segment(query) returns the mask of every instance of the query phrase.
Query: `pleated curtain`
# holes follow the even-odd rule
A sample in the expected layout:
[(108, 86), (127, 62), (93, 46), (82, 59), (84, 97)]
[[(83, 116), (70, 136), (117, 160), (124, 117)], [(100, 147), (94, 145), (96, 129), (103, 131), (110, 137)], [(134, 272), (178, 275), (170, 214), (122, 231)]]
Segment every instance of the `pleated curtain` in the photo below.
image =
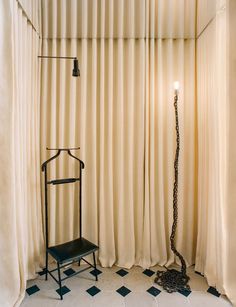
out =
[[(100, 0), (62, 0), (42, 1), (12, 0), (0, 2), (0, 64), (2, 71), (0, 82), (2, 98), (0, 102), (1, 142), (0, 164), (2, 173), (1, 182), (1, 252), (3, 263), (1, 267), (1, 288), (0, 305), (6, 306), (19, 305), (23, 297), (27, 279), (35, 277), (35, 273), (44, 266), (43, 220), (44, 216), (42, 180), (40, 176), (40, 164), (53, 153), (46, 151), (46, 147), (81, 146), (76, 153), (85, 163), (83, 186), (83, 236), (99, 245), (98, 261), (104, 266), (116, 265), (129, 268), (133, 265), (139, 265), (145, 268), (155, 265), (170, 265), (176, 261), (169, 247), (169, 239), (172, 221), (172, 193), (174, 174), (173, 166), (176, 142), (173, 100), (173, 81), (180, 80), (179, 111), (180, 135), (179, 189), (179, 219), (176, 244), (178, 249), (184, 256), (188, 265), (196, 263), (196, 270), (204, 273), (210, 285), (234, 299), (233, 246), (229, 224), (233, 225), (234, 175), (230, 164), (234, 158), (233, 144), (228, 137), (228, 119), (233, 128), (233, 111), (228, 115), (229, 106), (226, 100), (227, 77), (226, 46), (222, 44), (227, 36), (226, 13), (218, 12), (216, 21), (208, 26), (208, 34), (204, 33), (195, 42), (195, 0), (167, 0), (163, 1), (147, 0)], [(50, 244), (56, 244), (76, 238), (79, 234), (78, 188), (75, 184), (51, 188), (49, 196)], [(52, 163), (49, 174), (52, 179), (79, 174), (76, 163), (63, 154), (58, 161)], [(65, 56), (77, 56), (80, 64), (81, 78), (72, 77), (73, 61), (37, 59), (38, 54)]]
[[(172, 264), (175, 260), (169, 246), (169, 238), (172, 221), (173, 166), (175, 151), (175, 123), (173, 101), (173, 82), (178, 79), (181, 85), (179, 106), (181, 135), (180, 186), (179, 197), (180, 207), (177, 246), (184, 254), (189, 266), (194, 263), (197, 220), (196, 202), (195, 127), (195, 40), (191, 38), (194, 33), (194, 22), (188, 31), (189, 39), (184, 39), (186, 32), (186, 22), (191, 23), (188, 12), (194, 12), (194, 2), (181, 1), (181, 7), (186, 18), (178, 18), (178, 9), (174, 16), (169, 13), (173, 21), (168, 35), (179, 39), (159, 38), (155, 19), (160, 10), (165, 11), (170, 3), (158, 7), (154, 1), (76, 1), (53, 1), (49, 4), (44, 1), (42, 55), (78, 56), (82, 76), (78, 79), (71, 77), (73, 62), (62, 60), (41, 60), (42, 70), (41, 85), (41, 161), (47, 159), (51, 153), (46, 151), (46, 147), (70, 147), (81, 146), (77, 154), (85, 163), (83, 186), (83, 235), (100, 246), (98, 258), (103, 266), (116, 265), (129, 268), (133, 265), (147, 267), (159, 264)], [(60, 243), (77, 237), (79, 233), (79, 213), (77, 208), (78, 188), (72, 186), (52, 188), (50, 192), (50, 244)], [(65, 156), (51, 165), (50, 174), (52, 178), (76, 174), (76, 165)]]
[(36, 277), (36, 272), (40, 270), (43, 264), (42, 252), (43, 248), (43, 238), (40, 184), (40, 173), (39, 169), (40, 163), (39, 139), (40, 131), (39, 79), (39, 64), (37, 56), (41, 47), (39, 36), (33, 27), (21, 5), (16, 1), (1, 1), (0, 8), (1, 21), (0, 42), (1, 78), (0, 80), (1, 92), (1, 192), (1, 259), (0, 274), (1, 278), (0, 285), (1, 290), (0, 305), (6, 307), (19, 306), (24, 297), (27, 280)]
[[(199, 220), (197, 266), (198, 271), (205, 271), (208, 276), (210, 283), (217, 282), (218, 285), (223, 285), (221, 278), (224, 277), (222, 273), (224, 257), (222, 253), (226, 240), (224, 227), (226, 216), (225, 216), (226, 196), (227, 170), (227, 140), (225, 136), (227, 135), (227, 111), (226, 88), (226, 44), (222, 43), (226, 28), (225, 17), (226, 12), (218, 14), (216, 18), (202, 34), (198, 40), (198, 117), (199, 153), (205, 153), (199, 156), (198, 206), (199, 214)], [(218, 61), (218, 65), (214, 64)], [(211, 215), (211, 220), (208, 219)]]

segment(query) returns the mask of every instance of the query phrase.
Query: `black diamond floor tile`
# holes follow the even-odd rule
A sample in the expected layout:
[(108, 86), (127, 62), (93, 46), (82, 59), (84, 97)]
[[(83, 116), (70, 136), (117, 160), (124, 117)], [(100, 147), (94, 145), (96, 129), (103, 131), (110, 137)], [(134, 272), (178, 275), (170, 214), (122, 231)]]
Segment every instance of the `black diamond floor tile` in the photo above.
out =
[(127, 288), (123, 286), (122, 287), (116, 290), (116, 292), (117, 292), (124, 297), (130, 293), (132, 291)]
[(188, 297), (191, 293), (193, 291), (187, 290), (179, 290), (178, 292), (186, 297)]
[(68, 269), (63, 272), (63, 273), (68, 276), (70, 276), (74, 274), (75, 272), (76, 271), (71, 268)]
[(99, 275), (103, 272), (97, 269), (95, 269), (93, 270), (89, 273), (96, 277), (96, 274), (98, 276)]
[(143, 271), (143, 274), (147, 275), (145, 276), (151, 277), (154, 273), (155, 275), (155, 272), (149, 269), (147, 269)]
[[(68, 287), (64, 286), (61, 288), (61, 294), (64, 295), (69, 292), (71, 291)], [(56, 291), (60, 296), (60, 289), (59, 287)]]
[(129, 273), (125, 270), (124, 269), (120, 269), (120, 270), (116, 272), (116, 273), (122, 277), (123, 277)]
[(155, 297), (161, 293), (162, 292), (158, 289), (152, 286), (152, 287), (147, 290), (147, 292)]
[(40, 291), (40, 290), (37, 285), (33, 285), (35, 286), (32, 286), (26, 289), (26, 292), (29, 294), (27, 295), (31, 295), (39, 291)]
[(101, 290), (95, 286), (92, 287), (86, 290), (91, 296), (94, 296), (100, 292)]
[(46, 270), (45, 268), (41, 271), (37, 273), (41, 276), (46, 274)]
[(206, 291), (209, 293), (217, 297), (219, 297), (221, 294), (213, 287), (208, 287), (210, 288)]

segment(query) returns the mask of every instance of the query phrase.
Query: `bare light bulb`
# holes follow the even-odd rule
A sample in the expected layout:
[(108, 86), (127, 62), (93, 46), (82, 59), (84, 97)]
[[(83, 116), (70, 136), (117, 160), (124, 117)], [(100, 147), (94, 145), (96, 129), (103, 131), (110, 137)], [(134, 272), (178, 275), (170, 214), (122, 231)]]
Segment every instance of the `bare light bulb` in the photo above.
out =
[(179, 81), (175, 81), (174, 84), (174, 89), (175, 95), (178, 95), (179, 91), (180, 85)]

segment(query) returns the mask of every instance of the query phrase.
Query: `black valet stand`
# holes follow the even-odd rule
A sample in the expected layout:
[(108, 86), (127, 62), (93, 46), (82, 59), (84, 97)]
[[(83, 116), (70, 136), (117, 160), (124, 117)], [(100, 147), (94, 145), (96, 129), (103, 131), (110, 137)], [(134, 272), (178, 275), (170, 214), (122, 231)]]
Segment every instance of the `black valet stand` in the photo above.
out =
[(180, 146), (179, 124), (178, 117), (178, 91), (176, 88), (174, 99), (175, 114), (176, 126), (176, 140), (177, 144), (174, 165), (174, 170), (175, 178), (173, 190), (173, 220), (171, 236), (170, 237), (171, 249), (176, 256), (180, 259), (181, 263), (181, 271), (166, 268), (166, 271), (157, 271), (157, 276), (154, 282), (163, 287), (166, 291), (170, 293), (180, 291), (190, 291), (190, 288), (188, 284), (189, 278), (186, 273), (186, 263), (183, 257), (177, 250), (175, 244), (175, 238), (177, 226), (178, 214), (178, 166)]
[[(92, 267), (95, 269), (95, 277), (96, 281), (98, 280), (97, 275), (95, 256), (95, 253), (99, 247), (82, 237), (82, 203), (81, 205), (82, 197), (82, 169), (84, 169), (84, 163), (78, 158), (71, 153), (71, 150), (76, 150), (80, 148), (64, 148), (48, 149), (46, 150), (55, 150), (58, 152), (56, 154), (42, 164), (42, 171), (44, 172), (45, 186), (45, 221), (46, 255), (46, 262), (45, 277), (46, 281), (49, 273), (58, 284), (59, 288), (58, 292), (62, 301), (63, 297), (62, 288), (62, 281), (66, 280), (66, 279), (78, 274)], [(79, 211), (80, 215), (79, 220), (80, 234), (79, 238), (59, 245), (53, 246), (49, 246), (48, 221), (48, 185), (56, 185), (74, 183), (79, 181)], [(50, 162), (58, 157), (62, 151), (67, 152), (69, 156), (78, 161), (80, 165), (79, 172), (79, 176), (74, 178), (67, 178), (48, 180), (47, 175), (47, 166)], [(81, 260), (85, 261), (89, 266), (62, 279), (60, 269), (66, 266), (73, 264), (74, 262), (78, 262), (79, 266)], [(57, 268), (52, 270), (48, 270), (48, 256), (49, 254), (55, 259), (57, 264)], [(84, 257), (90, 254), (93, 254), (93, 264), (89, 263)], [(58, 275), (58, 279), (51, 273), (57, 271)]]

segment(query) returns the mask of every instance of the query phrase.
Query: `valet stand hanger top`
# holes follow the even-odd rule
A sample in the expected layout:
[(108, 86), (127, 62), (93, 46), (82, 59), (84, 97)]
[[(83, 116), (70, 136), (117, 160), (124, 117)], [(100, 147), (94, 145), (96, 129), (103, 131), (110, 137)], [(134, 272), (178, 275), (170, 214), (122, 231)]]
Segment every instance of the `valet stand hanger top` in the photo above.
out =
[[(71, 150), (79, 150), (80, 148), (81, 147), (69, 148), (47, 148), (49, 147), (45, 148), (49, 151), (57, 151), (57, 153), (51, 157), (42, 164), (42, 170), (45, 174), (45, 200), (46, 220), (46, 248), (48, 248), (49, 247), (48, 242), (49, 244), (48, 235), (48, 203), (47, 196), (48, 192), (47, 185), (53, 185), (64, 184), (73, 183), (77, 181), (80, 181), (80, 187), (82, 184), (82, 169), (84, 169), (84, 162), (75, 156), (71, 153)], [(58, 157), (62, 151), (66, 151), (67, 152), (69, 156), (76, 160), (80, 163), (80, 172), (79, 177), (67, 178), (48, 180), (47, 171), (47, 166), (50, 162)], [(79, 201), (80, 221), (80, 237), (82, 237), (82, 219), (81, 215), (82, 210), (81, 205), (82, 197), (81, 188), (80, 190), (79, 197)]]
[(46, 150), (51, 151), (57, 151), (57, 153), (55, 155), (51, 157), (42, 164), (42, 171), (45, 171), (45, 169), (48, 163), (55, 159), (59, 156), (62, 151), (67, 151), (68, 155), (77, 160), (81, 163), (82, 168), (84, 168), (84, 162), (75, 156), (71, 153), (71, 150), (79, 150), (80, 148), (81, 147), (69, 148), (48, 148), (47, 146)]

